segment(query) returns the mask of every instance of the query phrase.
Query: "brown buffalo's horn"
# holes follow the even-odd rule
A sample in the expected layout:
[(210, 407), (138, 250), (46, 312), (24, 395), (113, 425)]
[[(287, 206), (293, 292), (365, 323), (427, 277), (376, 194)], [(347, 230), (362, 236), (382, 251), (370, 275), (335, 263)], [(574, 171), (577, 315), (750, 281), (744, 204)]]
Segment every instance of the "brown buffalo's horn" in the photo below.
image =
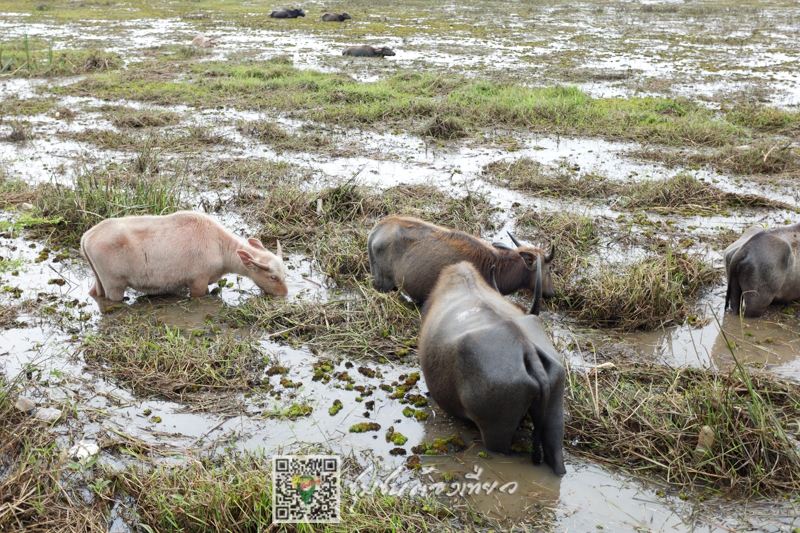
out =
[(528, 314), (535, 315), (539, 314), (542, 296), (542, 259), (541, 255), (537, 254), (537, 267), (536, 280), (534, 294), (534, 298)]
[(549, 262), (548, 263), (552, 261), (554, 257), (555, 248), (555, 244), (553, 244), (551, 248), (551, 253), (544, 257), (545, 262)]
[(508, 230), (507, 233), (511, 239), (514, 244), (518, 247), (521, 247), (522, 245)]
[(492, 287), (498, 292), (500, 292), (500, 291), (497, 285), (496, 280), (495, 272), (496, 266), (494, 263), (490, 268), (490, 275)]

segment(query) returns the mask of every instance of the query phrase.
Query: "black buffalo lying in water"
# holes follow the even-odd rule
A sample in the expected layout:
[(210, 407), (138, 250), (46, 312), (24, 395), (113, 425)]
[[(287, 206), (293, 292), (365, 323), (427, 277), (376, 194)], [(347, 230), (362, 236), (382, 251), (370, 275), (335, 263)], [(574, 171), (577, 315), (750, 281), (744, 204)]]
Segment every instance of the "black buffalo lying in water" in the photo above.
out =
[(346, 12), (341, 14), (333, 13), (325, 13), (322, 17), (322, 21), (333, 21), (340, 22), (353, 18)]
[(300, 9), (279, 9), (271, 12), (269, 17), (276, 18), (290, 18), (305, 17), (305, 13)]
[[(529, 413), (533, 422), (532, 441), (532, 459), (535, 464), (541, 462), (543, 450), (545, 461), (558, 476), (566, 473), (563, 459), (565, 371), (558, 353), (549, 340), (539, 317), (525, 313), (490, 286), (470, 262), (460, 262), (443, 270), (423, 310), (422, 324), (419, 333), (419, 360), (430, 394), (440, 407), (452, 415), (472, 420), (480, 430), (483, 442), (488, 450), (510, 454), (514, 434), (524, 416)], [(541, 292), (542, 257), (537, 256), (537, 283), (533, 308), (537, 307)]]
[(744, 317), (761, 317), (771, 303), (787, 303), (800, 298), (800, 223), (788, 226), (769, 229), (751, 227), (735, 242), (724, 251), (725, 268), (728, 284), (726, 303), (734, 313), (738, 313), (741, 303)]
[(344, 49), (342, 53), (344, 55), (364, 57), (379, 57), (394, 56), (396, 55), (394, 51), (387, 47), (375, 48), (371, 46), (364, 45), (362, 46), (350, 46)]

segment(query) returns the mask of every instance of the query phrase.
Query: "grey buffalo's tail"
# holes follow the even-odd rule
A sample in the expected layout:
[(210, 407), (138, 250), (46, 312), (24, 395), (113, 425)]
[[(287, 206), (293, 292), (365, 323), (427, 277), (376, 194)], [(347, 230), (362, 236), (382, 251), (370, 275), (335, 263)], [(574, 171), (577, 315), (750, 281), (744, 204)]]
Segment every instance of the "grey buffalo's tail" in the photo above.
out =
[(541, 463), (541, 446), (542, 426), (544, 421), (544, 417), (550, 400), (550, 381), (549, 376), (542, 363), (542, 359), (536, 346), (529, 343), (525, 353), (525, 357), (524, 362), (527, 373), (537, 382), (539, 391), (538, 408), (534, 410), (528, 409), (532, 416), (533, 427), (532, 452), (532, 459), (535, 464)]
[(537, 254), (537, 267), (536, 280), (534, 292), (534, 299), (528, 314), (538, 315), (540, 310), (540, 306), (542, 298), (542, 260), (541, 255)]

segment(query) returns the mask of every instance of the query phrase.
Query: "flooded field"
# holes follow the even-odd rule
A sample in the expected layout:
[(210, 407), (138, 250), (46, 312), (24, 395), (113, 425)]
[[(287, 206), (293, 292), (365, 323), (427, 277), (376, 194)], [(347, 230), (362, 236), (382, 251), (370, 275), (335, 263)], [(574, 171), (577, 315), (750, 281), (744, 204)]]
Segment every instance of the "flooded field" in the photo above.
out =
[[(724, 312), (726, 288), (722, 251), (751, 226), (774, 227), (797, 222), (800, 209), (800, 6), (796, 1), (758, 2), (472, 2), (306, 3), (304, 19), (270, 19), (273, 6), (260, 1), (88, 2), (0, 1), (0, 531), (262, 531), (271, 524), (271, 457), (276, 454), (333, 453), (343, 458), (343, 522), (318, 529), (388, 531), (521, 529), (527, 531), (797, 531), (800, 483), (800, 303), (772, 306), (762, 318), (749, 320)], [(530, 462), (530, 422), (522, 421), (510, 456), (485, 450), (477, 426), (449, 416), (431, 400), (417, 360), (419, 309), (401, 295), (377, 293), (371, 286), (365, 238), (377, 220), (391, 214), (406, 214), (511, 245), (508, 233), (542, 248), (557, 245), (553, 269), (556, 293), (541, 315), (567, 369), (565, 477)], [(129, 289), (122, 304), (90, 296), (94, 275), (79, 250), (80, 235), (105, 217), (172, 213), (183, 208), (210, 213), (240, 237), (257, 237), (272, 251), (280, 240), (288, 273), (286, 299), (265, 297), (251, 280), (229, 273), (205, 297), (143, 296)], [(356, 43), (392, 47), (395, 57), (347, 58), (340, 51)], [(60, 413), (54, 422), (14, 406), (21, 396)], [(698, 455), (698, 439), (707, 426), (716, 437), (707, 456)], [(353, 19), (330, 24), (319, 17), (328, 10), (347, 11)], [(190, 46), (199, 33), (218, 42), (210, 49)], [(78, 460), (77, 444), (100, 449)], [(522, 291), (510, 298), (527, 306), (531, 295)]]

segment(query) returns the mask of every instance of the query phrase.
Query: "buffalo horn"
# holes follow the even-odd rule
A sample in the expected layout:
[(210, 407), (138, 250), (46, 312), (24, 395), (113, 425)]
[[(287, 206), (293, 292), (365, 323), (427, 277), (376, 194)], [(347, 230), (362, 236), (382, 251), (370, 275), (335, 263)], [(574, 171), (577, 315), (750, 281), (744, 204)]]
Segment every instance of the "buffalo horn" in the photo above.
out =
[(554, 256), (555, 248), (555, 244), (553, 244), (551, 250), (550, 254), (549, 254), (544, 258), (545, 262), (549, 263), (550, 262), (553, 260)]
[(518, 248), (522, 246), (522, 245), (511, 233), (507, 231), (507, 233), (511, 239), (512, 241)]

